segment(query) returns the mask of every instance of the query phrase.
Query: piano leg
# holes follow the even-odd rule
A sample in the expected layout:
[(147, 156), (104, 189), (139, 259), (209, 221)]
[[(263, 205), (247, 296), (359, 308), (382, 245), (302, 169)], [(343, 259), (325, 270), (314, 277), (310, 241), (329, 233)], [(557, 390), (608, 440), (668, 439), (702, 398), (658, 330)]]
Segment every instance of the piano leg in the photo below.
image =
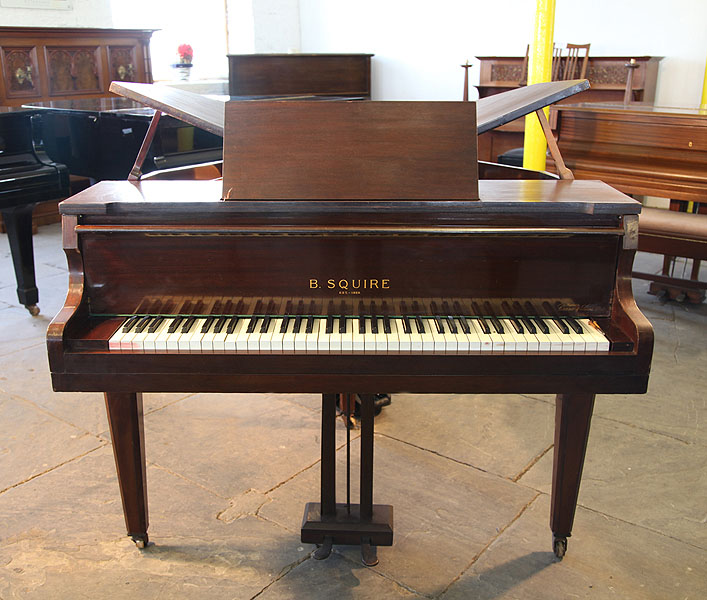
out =
[(595, 396), (590, 393), (576, 393), (572, 394), (558, 394), (556, 398), (556, 411), (551, 508), (551, 529), (553, 533), (553, 550), (558, 559), (562, 559), (567, 549), (567, 538), (571, 535), (588, 437)]
[(105, 392), (105, 399), (119, 484), (127, 530), (128, 534), (140, 549), (148, 544), (147, 528), (148, 524), (146, 474), (144, 438), (142, 393), (121, 393)]
[(32, 213), (35, 203), (6, 208), (2, 210), (2, 216), (7, 231), (17, 283), (17, 291), (19, 302), (25, 306), (33, 316), (39, 315), (38, 300), (38, 289), (36, 285), (33, 253), (32, 230)]

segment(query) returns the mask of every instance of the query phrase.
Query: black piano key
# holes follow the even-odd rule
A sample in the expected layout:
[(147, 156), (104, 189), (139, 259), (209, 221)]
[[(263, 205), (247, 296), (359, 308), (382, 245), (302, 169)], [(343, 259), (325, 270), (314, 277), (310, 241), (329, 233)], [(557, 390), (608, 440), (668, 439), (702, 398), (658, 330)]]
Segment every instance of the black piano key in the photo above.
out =
[(359, 334), (365, 334), (366, 332), (366, 317), (362, 315), (360, 316), (359, 317)]
[(172, 322), (168, 328), (168, 334), (175, 333), (178, 328), (183, 321), (184, 321), (184, 317), (176, 317)]
[(390, 317), (388, 316), (384, 316), (383, 319), (383, 332), (386, 334), (391, 334), (391, 326)]
[(331, 314), (326, 317), (326, 321), (325, 334), (333, 334), (334, 324), (334, 318)]
[(509, 320), (516, 331), (517, 333), (521, 334), (525, 333), (522, 325), (520, 321), (515, 317), (511, 316)]
[(142, 333), (147, 327), (152, 320), (154, 318), (150, 316), (145, 316), (138, 322), (135, 329), (136, 333)]
[(538, 327), (543, 334), (549, 334), (550, 331), (549, 328), (542, 318), (534, 317), (532, 320)]
[(417, 329), (417, 332), (421, 334), (426, 332), (426, 330), (423, 319), (418, 315), (419, 316), (415, 316), (415, 321)]
[(490, 328), (486, 320), (482, 317), (481, 317), (477, 319), (477, 322), (481, 328), (483, 333), (486, 334), (490, 334), (491, 332)]
[(571, 327), (576, 334), (582, 334), (583, 330), (580, 324), (572, 317), (564, 317), (564, 321)]
[(234, 332), (237, 325), (241, 317), (237, 316), (232, 316), (229, 320), (226, 330), (227, 335), (228, 334), (232, 334)]
[(536, 334), (537, 332), (536, 328), (532, 321), (527, 317), (526, 318), (525, 316), (520, 318), (523, 323), (530, 334)]
[(279, 333), (283, 334), (286, 333), (288, 325), (289, 325), (290, 318), (288, 315), (284, 315), (282, 319), (281, 326), (280, 325)]
[(189, 333), (193, 326), (196, 320), (196, 317), (191, 316), (193, 317), (188, 317), (182, 326), (181, 331), (182, 334)]
[(263, 321), (260, 328), (259, 333), (263, 334), (267, 332), (271, 322), (272, 318), (271, 316), (265, 316), (264, 318), (263, 316)]
[(202, 300), (198, 300), (200, 301), (197, 301), (193, 309), (192, 310), (192, 314), (201, 314), (205, 307), (204, 303)]
[(218, 315), (223, 314), (222, 307), (222, 303), (220, 300), (216, 300), (213, 305), (210, 311), (211, 316), (212, 315)]
[(374, 315), (371, 318), (371, 333), (373, 334), (377, 334), (379, 333), (378, 322), (378, 317)]
[(496, 316), (492, 316), (491, 315), (490, 320), (495, 330), (498, 334), (502, 334), (505, 333), (503, 326), (499, 320)]
[(216, 318), (214, 317), (207, 317), (201, 329), (201, 333), (208, 333), (209, 330), (216, 320)]
[(463, 333), (467, 334), (471, 334), (471, 329), (468, 322), (465, 317), (461, 316), (460, 315), (457, 319), (462, 329)]
[(565, 322), (559, 317), (556, 317), (552, 319), (555, 324), (556, 324), (563, 334), (568, 334), (570, 333), (569, 328)]
[(437, 316), (438, 317), (434, 317), (434, 320), (438, 333), (443, 334), (445, 333), (444, 323), (441, 317)]
[(246, 330), (246, 333), (250, 334), (255, 332), (256, 327), (258, 322), (260, 318), (256, 315), (253, 315), (250, 320)]
[(164, 317), (156, 317), (151, 323), (148, 328), (148, 333), (154, 333), (164, 321)]
[(406, 315), (402, 317), (403, 331), (406, 334), (411, 334), (412, 330), (409, 316)]
[(307, 317), (307, 321), (305, 330), (305, 334), (309, 334), (313, 333), (314, 321), (314, 316), (311, 315)]
[(454, 334), (458, 334), (458, 328), (452, 316), (447, 316), (446, 318), (447, 326), (449, 327), (450, 333)]
[(217, 319), (213, 329), (213, 333), (217, 334), (221, 332), (228, 319), (224, 316), (222, 316)]
[(347, 329), (347, 318), (342, 314), (339, 318), (339, 333), (341, 334), (345, 334)]
[(140, 317), (136, 315), (131, 317), (124, 323), (123, 328), (123, 333), (127, 333), (128, 332), (139, 322), (140, 318)]
[(190, 300), (185, 300), (179, 310), (179, 313), (183, 315), (191, 314), (192, 301)]
[(263, 300), (259, 299), (256, 303), (253, 313), (257, 315), (259, 314), (263, 314), (264, 310), (263, 309)]
[(303, 316), (298, 314), (295, 318), (293, 328), (293, 333), (297, 334), (298, 333), (300, 332)]

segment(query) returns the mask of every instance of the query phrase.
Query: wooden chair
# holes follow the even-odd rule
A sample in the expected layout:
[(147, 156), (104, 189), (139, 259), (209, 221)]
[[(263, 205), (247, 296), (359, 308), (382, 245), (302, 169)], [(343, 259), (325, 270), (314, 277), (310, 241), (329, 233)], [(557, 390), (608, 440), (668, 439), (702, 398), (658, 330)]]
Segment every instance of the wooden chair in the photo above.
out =
[[(566, 47), (568, 51), (562, 70), (561, 77), (562, 80), (585, 79), (588, 65), (588, 59), (590, 44), (572, 44), (568, 43)], [(584, 55), (580, 66), (580, 51), (584, 49)]]

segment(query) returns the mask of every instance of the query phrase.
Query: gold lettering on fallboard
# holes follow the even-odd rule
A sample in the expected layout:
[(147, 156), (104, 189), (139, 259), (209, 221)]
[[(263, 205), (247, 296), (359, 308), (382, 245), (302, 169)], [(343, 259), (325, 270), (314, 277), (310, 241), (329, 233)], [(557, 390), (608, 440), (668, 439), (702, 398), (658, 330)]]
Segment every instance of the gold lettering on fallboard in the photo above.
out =
[(330, 290), (349, 291), (348, 293), (361, 293), (357, 291), (353, 292), (349, 290), (386, 290), (390, 289), (390, 278), (385, 278), (381, 279), (377, 278), (371, 278), (365, 279), (361, 278), (353, 279), (342, 278), (337, 280), (333, 278), (326, 279), (325, 283), (320, 284), (318, 278), (309, 278), (309, 289), (320, 289), (323, 287)]

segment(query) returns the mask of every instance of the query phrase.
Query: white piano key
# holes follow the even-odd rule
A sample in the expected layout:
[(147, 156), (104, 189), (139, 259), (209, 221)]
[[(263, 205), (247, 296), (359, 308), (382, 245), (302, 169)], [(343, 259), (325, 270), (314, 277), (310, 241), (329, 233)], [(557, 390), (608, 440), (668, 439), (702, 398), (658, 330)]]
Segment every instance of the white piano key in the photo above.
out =
[(224, 329), (226, 329), (226, 336), (224, 340), (224, 352), (245, 352), (247, 344), (247, 337), (243, 336), (249, 321), (248, 317), (241, 317), (238, 320), (232, 332), (228, 333), (228, 327), (231, 322), (230, 318)]
[(563, 333), (559, 326), (555, 323), (553, 319), (549, 318), (544, 320), (545, 322), (552, 333), (553, 333), (559, 338), (561, 345), (561, 351), (564, 353), (569, 353), (574, 351), (575, 342), (569, 333)]
[(200, 353), (204, 351), (202, 347), (201, 341), (204, 335), (202, 329), (207, 319), (202, 317), (197, 319), (191, 329), (188, 338), (185, 340), (188, 346), (188, 353)]
[(326, 333), (327, 322), (327, 318), (318, 318), (314, 320), (319, 324), (316, 348), (316, 352), (320, 354), (328, 354), (331, 350), (331, 337), (336, 329), (336, 323), (334, 323), (334, 329), (332, 329), (332, 333)]
[(275, 328), (275, 324), (278, 323), (278, 331), (279, 329), (279, 319), (275, 318), (271, 318), (269, 322), (268, 326), (265, 332), (261, 333), (259, 339), (259, 346), (258, 351), (261, 353), (273, 353), (272, 342), (272, 338), (276, 330)]
[(340, 322), (340, 318), (334, 318), (333, 323), (333, 330), (328, 339), (329, 345), (328, 351), (331, 353), (340, 354), (342, 351), (342, 347), (343, 335), (339, 332)]
[(359, 318), (355, 318), (350, 320), (350, 324), (352, 328), (352, 352), (356, 353), (365, 351), (365, 333), (360, 332), (360, 328)]
[(109, 339), (109, 343), (108, 344), (109, 350), (118, 352), (122, 349), (120, 343), (126, 332), (123, 331), (126, 323), (128, 319), (122, 321), (120, 325)]
[(311, 332), (306, 334), (305, 339), (305, 349), (308, 354), (315, 354), (318, 352), (319, 340), (319, 332), (321, 323), (321, 319), (315, 318), (313, 321), (312, 328)]
[(280, 332), (282, 326), (283, 320), (282, 316), (277, 318), (273, 318), (272, 323), (272, 333), (269, 341), (270, 351), (273, 353), (283, 353), (283, 342), (285, 334)]
[[(426, 352), (433, 353), (435, 349), (435, 339), (432, 332), (432, 328), (434, 328), (434, 324), (430, 322), (430, 320), (426, 318), (422, 318), (422, 322), (424, 326), (424, 332), (420, 334), (422, 345), (421, 351)], [(413, 323), (413, 328), (417, 328), (417, 325)]]
[(592, 336), (596, 341), (597, 343), (596, 352), (608, 352), (610, 349), (610, 342), (598, 326), (588, 319), (578, 319), (578, 321), (588, 335)]
[(519, 352), (527, 352), (528, 348), (528, 343), (523, 333), (519, 333), (516, 329), (513, 322), (509, 319), (502, 319), (501, 321), (503, 324), (505, 330), (514, 340), (514, 351)]
[(348, 317), (341, 317), (344, 319), (346, 330), (342, 335), (341, 352), (345, 354), (348, 353), (352, 353), (354, 349), (354, 329), (356, 326), (356, 320), (352, 318)]
[(390, 333), (386, 334), (387, 353), (392, 354), (397, 354), (401, 352), (401, 347), (399, 331), (402, 331), (402, 325), (400, 320), (395, 318), (389, 318), (390, 328)]
[(164, 331), (168, 328), (170, 319), (164, 317), (162, 321), (155, 330), (155, 331), (151, 333), (144, 339), (143, 344), (143, 349), (145, 353), (156, 353), (156, 341), (162, 336)]
[(286, 331), (283, 335), (283, 353), (293, 353), (295, 350), (295, 335), (294, 331), (295, 319), (290, 317), (287, 327)]
[(307, 336), (306, 332), (307, 324), (307, 319), (305, 316), (301, 321), (299, 332), (295, 333), (294, 340), (294, 352), (306, 352), (307, 348)]
[(383, 328), (383, 318), (377, 318), (376, 320), (378, 328), (378, 333), (372, 333), (374, 340), (375, 345), (374, 352), (383, 354), (387, 353), (388, 340)]

